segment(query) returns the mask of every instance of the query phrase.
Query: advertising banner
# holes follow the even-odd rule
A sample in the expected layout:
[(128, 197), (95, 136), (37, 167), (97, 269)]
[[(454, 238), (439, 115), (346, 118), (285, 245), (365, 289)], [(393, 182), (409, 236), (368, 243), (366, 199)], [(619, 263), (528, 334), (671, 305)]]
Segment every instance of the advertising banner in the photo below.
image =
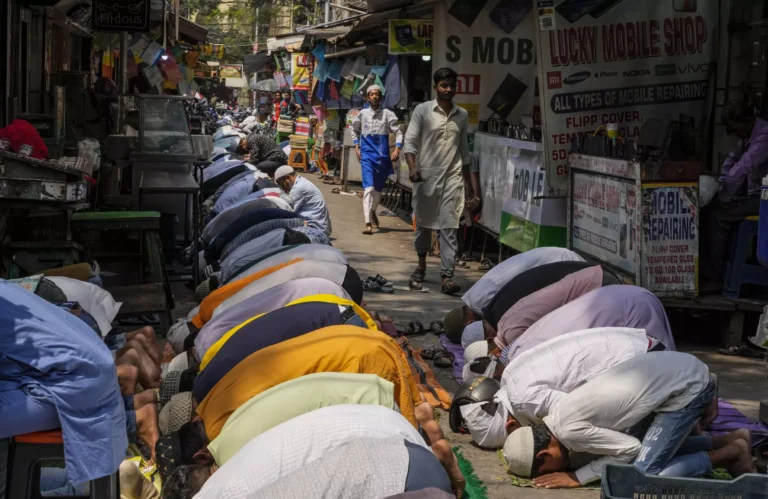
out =
[(435, 4), (433, 69), (448, 67), (454, 69), (459, 75), (455, 102), (470, 112), (469, 130), (474, 133), (480, 122), (493, 117), (505, 119), (512, 124), (518, 124), (522, 115), (533, 116), (536, 90), (536, 57), (534, 40), (535, 32), (531, 0), (437, 0)]
[(566, 242), (566, 218), (565, 199), (546, 198), (549, 189), (542, 163), (541, 144), (500, 137), (482, 133), (475, 133), (475, 151), (481, 163), (480, 176), (483, 195), (482, 224), (498, 233), (500, 242), (520, 252), (543, 246), (564, 246)]
[(642, 199), (643, 224), (642, 277), (643, 287), (661, 296), (697, 295), (697, 274), (699, 249), (698, 192), (699, 187), (697, 183), (671, 184), (647, 184), (643, 186), (641, 195)]
[(575, 172), (573, 177), (571, 217), (572, 215), (571, 244), (574, 249), (584, 252), (621, 269), (634, 276), (637, 270), (638, 246), (637, 232), (638, 228), (637, 197), (637, 188), (634, 182)]
[(431, 55), (433, 52), (433, 34), (434, 26), (433, 21), (428, 20), (393, 19), (389, 21), (389, 54), (408, 54)]
[(699, 123), (706, 119), (709, 107), (705, 103), (709, 91), (709, 62), (716, 56), (718, 2), (714, 0), (645, 2), (625, 0), (538, 0), (536, 9), (546, 162), (550, 182), (554, 188), (565, 188), (567, 181), (567, 157), (574, 137), (610, 123), (617, 123), (620, 136), (636, 139), (644, 121), (650, 118), (677, 118), (682, 114), (693, 118)]

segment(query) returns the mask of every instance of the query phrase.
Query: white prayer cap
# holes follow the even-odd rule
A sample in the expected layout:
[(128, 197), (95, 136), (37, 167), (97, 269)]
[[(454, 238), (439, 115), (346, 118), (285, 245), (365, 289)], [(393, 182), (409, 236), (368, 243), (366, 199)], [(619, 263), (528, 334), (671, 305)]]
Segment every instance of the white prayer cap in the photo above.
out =
[(177, 371), (181, 372), (189, 368), (188, 361), (188, 357), (186, 352), (182, 352), (175, 356), (168, 365), (167, 372)]
[(274, 178), (276, 180), (278, 180), (282, 178), (292, 174), (295, 173), (293, 167), (287, 165), (283, 165), (278, 168), (275, 173)]
[(483, 340), (474, 342), (467, 346), (464, 352), (464, 359), (466, 365), (470, 363), (478, 358), (483, 357), (488, 355), (488, 345), (487, 341)]
[(507, 438), (503, 448), (504, 457), (510, 472), (518, 476), (529, 479), (532, 474), (532, 470), (534, 455), (534, 444), (533, 431), (532, 427), (524, 427), (516, 430)]
[(466, 348), (473, 343), (483, 341), (485, 338), (485, 329), (483, 325), (483, 321), (482, 320), (471, 323), (465, 327), (463, 332), (461, 342), (463, 347)]
[(378, 90), (381, 94), (382, 92), (382, 88), (375, 84), (373, 84), (369, 86), (366, 91), (366, 94), (370, 94), (371, 91)]

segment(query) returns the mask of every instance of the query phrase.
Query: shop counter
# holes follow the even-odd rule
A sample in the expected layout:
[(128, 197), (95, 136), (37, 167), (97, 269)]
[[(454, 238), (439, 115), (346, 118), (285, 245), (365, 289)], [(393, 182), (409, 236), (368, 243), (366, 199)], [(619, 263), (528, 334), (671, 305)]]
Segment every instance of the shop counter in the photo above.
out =
[(696, 296), (698, 291), (699, 223), (699, 180), (700, 164), (696, 162), (638, 162), (576, 154), (571, 154), (569, 160), (568, 209), (568, 247), (590, 259), (604, 264), (616, 271), (626, 282), (644, 287), (660, 297), (674, 298)]

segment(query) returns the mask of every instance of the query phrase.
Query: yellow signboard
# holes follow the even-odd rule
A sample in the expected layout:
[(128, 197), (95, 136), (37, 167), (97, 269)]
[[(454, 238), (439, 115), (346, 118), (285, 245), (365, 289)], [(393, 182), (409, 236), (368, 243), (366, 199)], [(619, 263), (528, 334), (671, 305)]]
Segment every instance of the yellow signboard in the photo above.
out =
[(458, 106), (464, 109), (468, 112), (468, 123), (475, 125), (479, 123), (479, 104), (475, 103), (457, 103)]
[(389, 21), (389, 54), (410, 54), (431, 55), (433, 51), (433, 20), (427, 20), (393, 19)]

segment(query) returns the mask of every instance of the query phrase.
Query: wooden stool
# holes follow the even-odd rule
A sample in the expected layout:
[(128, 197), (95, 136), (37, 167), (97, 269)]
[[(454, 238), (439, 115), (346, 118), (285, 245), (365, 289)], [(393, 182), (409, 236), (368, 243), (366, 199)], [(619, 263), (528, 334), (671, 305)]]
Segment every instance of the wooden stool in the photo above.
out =
[(307, 154), (306, 150), (291, 150), (289, 158), (288, 165), (294, 168), (299, 169), (306, 171), (308, 170), (308, 161)]
[[(64, 460), (63, 438), (60, 430), (52, 430), (15, 436), (10, 443), (9, 448), (7, 471), (6, 494), (6, 499), (44, 499), (43, 492), (49, 492), (40, 490), (41, 469), (46, 467), (46, 461), (52, 461), (49, 467)], [(89, 494), (84, 496), (65, 496), (70, 498), (87, 499), (119, 499), (119, 471), (111, 475), (89, 482)]]

